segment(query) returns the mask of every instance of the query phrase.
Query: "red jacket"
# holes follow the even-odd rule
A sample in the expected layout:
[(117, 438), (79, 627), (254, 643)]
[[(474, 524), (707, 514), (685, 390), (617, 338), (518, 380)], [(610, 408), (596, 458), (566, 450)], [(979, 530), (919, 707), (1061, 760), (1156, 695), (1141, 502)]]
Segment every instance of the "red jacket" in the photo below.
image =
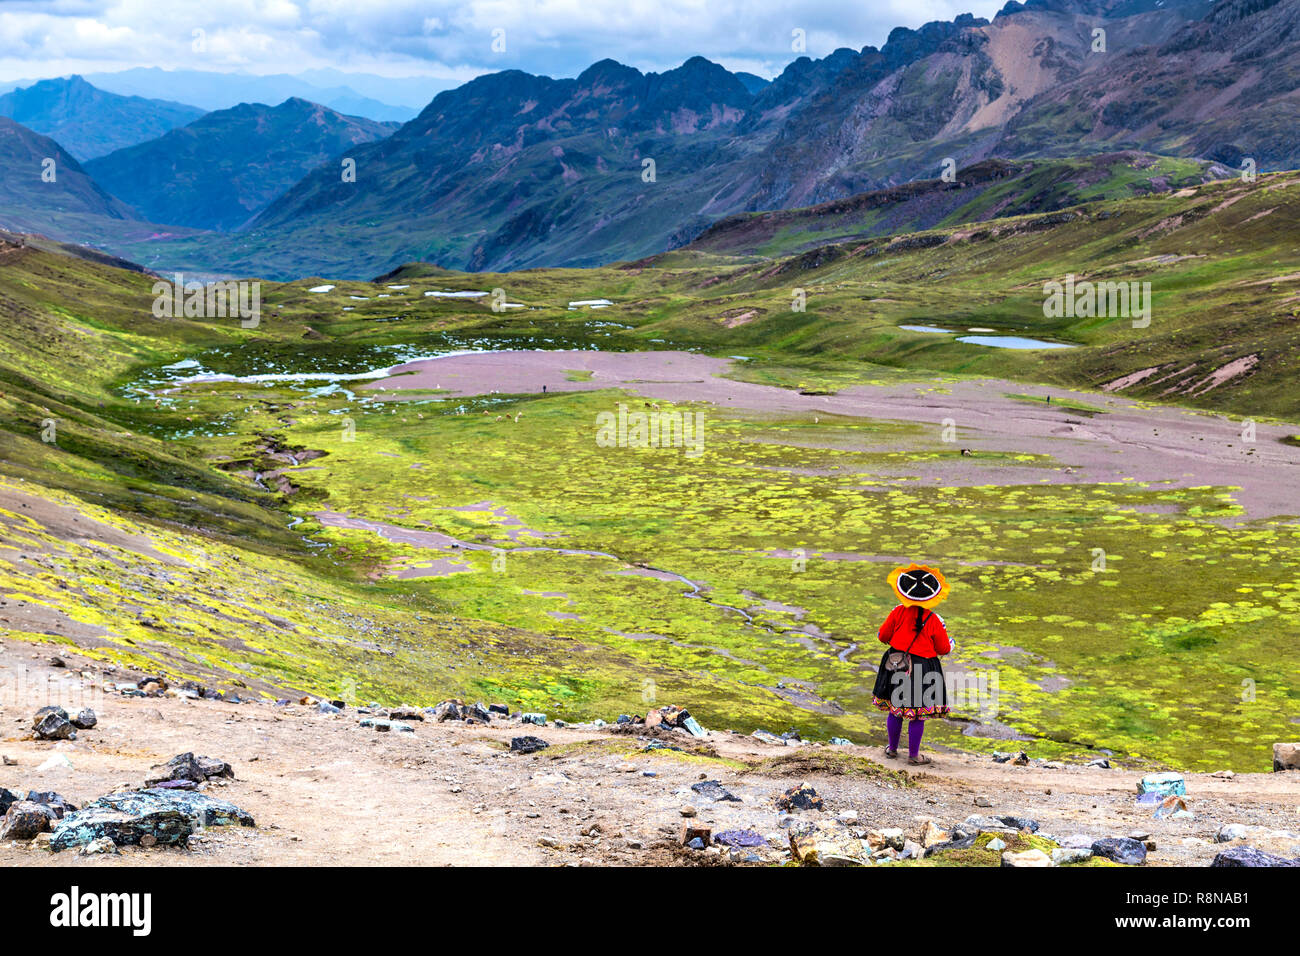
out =
[[(907, 651), (918, 657), (930, 658), (948, 654), (952, 648), (943, 620), (937, 613), (924, 609), (901, 605), (892, 610), (878, 631), (879, 642), (890, 645), (893, 649)], [(925, 622), (918, 637), (915, 630), (916, 615), (918, 611), (925, 615)]]

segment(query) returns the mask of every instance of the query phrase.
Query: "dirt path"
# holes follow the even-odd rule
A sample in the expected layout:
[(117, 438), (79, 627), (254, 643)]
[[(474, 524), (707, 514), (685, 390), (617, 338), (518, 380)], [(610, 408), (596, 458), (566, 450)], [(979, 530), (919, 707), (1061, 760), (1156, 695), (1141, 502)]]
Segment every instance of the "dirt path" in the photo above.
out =
[[(516, 351), (452, 356), (400, 365), (393, 376), (362, 387), (384, 399), (401, 399), (404, 390), (441, 388), (454, 395), (541, 393), (543, 385), (555, 392), (626, 388), (650, 398), (783, 413), (869, 417), (933, 426), (933, 437), (917, 447), (951, 447), (955, 461), (920, 466), (923, 477), (935, 476), (952, 484), (988, 484), (1047, 479), (1061, 483), (1113, 482), (1126, 478), (1183, 487), (1206, 485), (1240, 487), (1236, 498), (1252, 518), (1300, 514), (1293, 488), (1300, 477), (1300, 449), (1278, 440), (1300, 432), (1300, 428), (1256, 424), (1254, 442), (1243, 442), (1243, 424), (1223, 416), (1168, 407), (1142, 406), (1120, 396), (1072, 391), (998, 380), (850, 387), (833, 396), (802, 395), (794, 390), (722, 379), (732, 361), (684, 352), (607, 353), (587, 351)], [(1027, 478), (1016, 468), (1005, 478), (977, 461), (981, 449), (1051, 455), (1062, 465)], [(1008, 394), (1029, 395), (1102, 408), (1106, 412), (1090, 417), (1068, 408), (1010, 398)], [(957, 429), (954, 443), (942, 444), (942, 429), (947, 421)], [(592, 373), (587, 381), (568, 381), (565, 373), (574, 369)], [(957, 456), (958, 447), (973, 449), (973, 459)]]
[[(128, 849), (109, 856), (53, 855), (15, 843), (0, 844), (0, 866), (64, 864), (77, 866), (345, 864), (414, 865), (559, 865), (717, 862), (718, 857), (677, 848), (682, 806), (695, 808), (693, 821), (719, 830), (751, 828), (768, 838), (762, 861), (782, 862), (785, 833), (772, 799), (795, 782), (809, 781), (826, 800), (826, 817), (852, 811), (862, 827), (901, 827), (911, 833), (926, 816), (948, 826), (976, 813), (1030, 816), (1053, 836), (1149, 833), (1155, 845), (1149, 864), (1204, 865), (1222, 848), (1212, 837), (1225, 822), (1300, 830), (1298, 774), (1187, 775), (1192, 821), (1156, 820), (1134, 801), (1137, 773), (1121, 769), (1017, 767), (972, 754), (945, 752), (907, 788), (879, 775), (845, 774), (836, 762), (863, 756), (886, 764), (878, 747), (768, 746), (750, 737), (713, 729), (702, 741), (675, 731), (658, 739), (683, 751), (643, 751), (650, 738), (616, 733), (610, 728), (415, 723), (415, 733), (380, 733), (359, 727), (355, 714), (323, 715), (308, 707), (171, 698), (127, 698), (100, 691), (105, 676), (72, 656), (65, 670), (47, 665), (48, 650), (11, 641), (0, 644), (0, 753), (11, 760), (0, 767), (0, 785), (14, 791), (55, 790), (77, 804), (146, 777), (151, 767), (187, 750), (231, 762), (237, 779), (209, 792), (254, 814), (258, 827), (207, 829), (196, 851)], [(38, 742), (26, 738), (34, 708), (53, 702), (96, 709), (100, 725), (69, 742)], [(1275, 834), (1249, 842), (1288, 856), (1300, 856), (1300, 835)], [(526, 733), (538, 735), (552, 746), (536, 755), (511, 754), (509, 738)], [(716, 803), (689, 788), (703, 778), (717, 779), (739, 800)]]

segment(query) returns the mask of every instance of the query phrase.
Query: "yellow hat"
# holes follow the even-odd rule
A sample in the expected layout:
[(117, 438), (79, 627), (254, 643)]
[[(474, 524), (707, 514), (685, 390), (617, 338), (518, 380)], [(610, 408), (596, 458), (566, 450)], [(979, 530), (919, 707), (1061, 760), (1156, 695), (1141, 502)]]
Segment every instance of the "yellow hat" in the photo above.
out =
[(949, 594), (950, 588), (940, 570), (913, 562), (908, 565), (896, 568), (890, 573), (888, 580), (900, 602), (907, 606), (917, 606), (931, 608), (942, 602)]

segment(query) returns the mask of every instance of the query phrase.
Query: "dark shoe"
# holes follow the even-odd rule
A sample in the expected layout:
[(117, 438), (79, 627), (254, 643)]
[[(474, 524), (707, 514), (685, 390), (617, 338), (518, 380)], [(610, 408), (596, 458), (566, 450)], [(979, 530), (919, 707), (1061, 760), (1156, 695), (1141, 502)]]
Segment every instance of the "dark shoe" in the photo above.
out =
[(884, 751), (884, 757), (891, 759), (896, 759), (898, 756), (898, 751), (895, 749), (892, 750), (887, 748)]
[(916, 766), (932, 764), (933, 761), (927, 755), (920, 755), (917, 757), (908, 757), (908, 764)]

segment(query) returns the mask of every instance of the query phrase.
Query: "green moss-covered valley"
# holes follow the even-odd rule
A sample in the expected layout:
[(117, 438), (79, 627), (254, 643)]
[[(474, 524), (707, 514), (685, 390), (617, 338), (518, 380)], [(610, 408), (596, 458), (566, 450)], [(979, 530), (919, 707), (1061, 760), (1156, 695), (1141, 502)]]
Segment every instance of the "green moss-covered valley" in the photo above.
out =
[[(1048, 219), (1025, 217), (854, 243), (774, 259), (683, 250), (631, 266), (467, 276), (415, 265), (371, 283), (317, 279), (263, 286), (264, 312), (256, 329), (232, 319), (154, 319), (150, 277), (32, 247), (2, 249), (0, 307), (6, 319), (0, 377), (0, 583), (10, 604), (5, 637), (72, 643), (107, 659), (269, 693), (288, 688), (390, 701), (482, 696), (572, 719), (644, 710), (649, 700), (686, 703), (705, 725), (875, 739), (881, 722), (869, 703), (879, 621), (892, 605), (883, 579), (898, 557), (924, 556), (947, 570), (954, 592), (942, 611), (958, 644), (948, 668), (982, 691), (958, 716), (1015, 729), (1037, 755), (1078, 755), (1100, 747), (1137, 761), (1201, 768), (1257, 768), (1300, 713), (1300, 667), (1290, 649), (1300, 628), (1300, 531), (1292, 516), (1248, 516), (1231, 484), (1192, 486), (1176, 481), (1057, 481), (1064, 462), (1010, 448), (984, 450), (960, 480), (946, 470), (959, 451), (919, 425), (863, 418), (656, 404), (706, 416), (705, 450), (601, 448), (594, 439), (597, 414), (647, 405), (634, 388), (458, 397), (435, 387), (393, 403), (358, 379), (247, 379), (308, 372), (362, 375), (419, 357), (476, 349), (694, 350), (740, 357), (736, 378), (820, 394), (871, 383), (919, 382), (939, 392), (974, 375), (1090, 389), (1151, 367), (1163, 369), (1119, 390), (1133, 405), (1175, 403), (1260, 421), (1297, 419), (1293, 372), (1300, 258), (1294, 247), (1300, 181), (1281, 173), (1252, 184), (1218, 183), (1167, 196), (1099, 201)], [(1068, 274), (1152, 281), (1156, 307), (1147, 329), (1125, 318), (1045, 319), (1041, 283)], [(1042, 337), (1075, 345), (1071, 350), (1010, 352), (898, 328), (912, 323)], [(489, 300), (424, 296), (427, 291), (497, 290), (525, 308), (492, 313)], [(1007, 749), (952, 720), (935, 737), (960, 746)], [(1084, 421), (1109, 414), (1100, 398), (1064, 406)], [(1250, 355), (1255, 364), (1209, 388), (1205, 377)], [(127, 537), (74, 533), (72, 517)], [(1040, 397), (1008, 386), (1003, 394), (1030, 409)], [(560, 379), (590, 386), (590, 373), (571, 368)], [(795, 288), (806, 292), (807, 311), (790, 311)], [(606, 310), (568, 303), (609, 298)]]

